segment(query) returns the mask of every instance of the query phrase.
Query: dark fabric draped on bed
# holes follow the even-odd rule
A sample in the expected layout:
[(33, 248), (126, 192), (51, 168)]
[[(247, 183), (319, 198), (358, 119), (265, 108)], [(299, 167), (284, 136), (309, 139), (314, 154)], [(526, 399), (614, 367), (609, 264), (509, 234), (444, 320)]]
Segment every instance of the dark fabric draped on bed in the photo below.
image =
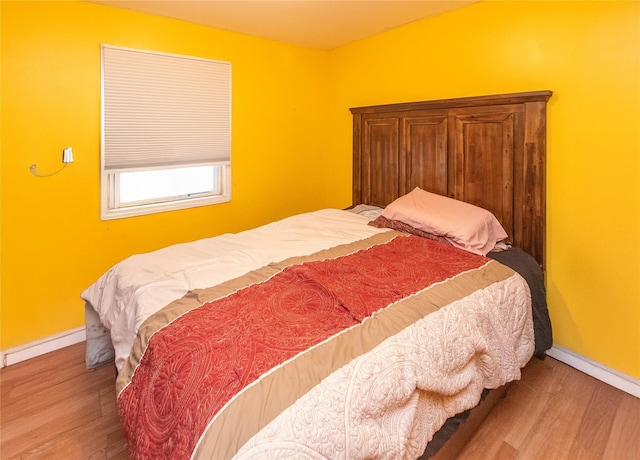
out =
[(522, 276), (526, 281), (531, 291), (535, 344), (535, 355), (540, 357), (553, 345), (552, 332), (552, 328), (547, 306), (543, 272), (535, 259), (520, 248), (514, 247), (506, 251), (496, 252), (490, 252), (487, 256), (511, 268)]

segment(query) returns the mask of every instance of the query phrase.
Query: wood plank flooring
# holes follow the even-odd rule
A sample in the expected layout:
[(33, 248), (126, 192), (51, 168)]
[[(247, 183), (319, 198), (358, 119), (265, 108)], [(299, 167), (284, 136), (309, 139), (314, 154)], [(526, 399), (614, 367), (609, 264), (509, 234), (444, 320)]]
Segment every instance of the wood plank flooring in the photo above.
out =
[(541, 361), (534, 358), (523, 371), (522, 379), (511, 387), (506, 398), (497, 404), (458, 458), (467, 460), (478, 459), (596, 459), (629, 460), (640, 459), (640, 399), (621, 391), (551, 358)]
[(115, 400), (115, 366), (107, 365), (93, 371), (86, 370), (84, 363), (84, 343), (80, 343), (0, 370), (0, 459), (128, 459), (126, 444), (119, 422)]
[[(594, 379), (551, 358), (542, 361), (534, 359), (523, 371), (523, 378), (512, 386), (507, 397), (498, 403), (458, 458), (465, 460), (490, 459), (585, 459), (640, 460), (640, 400)], [(84, 342), (0, 370), (0, 459), (128, 459), (126, 445), (117, 415), (114, 384), (115, 370), (111, 364), (90, 372), (84, 368)]]

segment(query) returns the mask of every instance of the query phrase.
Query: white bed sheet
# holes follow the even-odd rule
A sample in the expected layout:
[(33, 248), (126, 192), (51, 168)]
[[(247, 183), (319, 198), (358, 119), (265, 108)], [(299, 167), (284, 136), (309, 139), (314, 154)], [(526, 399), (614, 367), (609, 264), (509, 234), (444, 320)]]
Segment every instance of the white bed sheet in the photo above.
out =
[(110, 330), (111, 338), (115, 351), (115, 364), (119, 371), (128, 356), (138, 329), (148, 317), (171, 302), (180, 298), (190, 290), (209, 287), (232, 279), (271, 263), (297, 256), (307, 255), (342, 244), (348, 243), (387, 231), (366, 225), (370, 219), (366, 216), (337, 209), (325, 209), (294, 216), (253, 229), (235, 234), (229, 234), (171, 246), (156, 251), (132, 256), (116, 264), (83, 292), (80, 296), (96, 310), (104, 326)]

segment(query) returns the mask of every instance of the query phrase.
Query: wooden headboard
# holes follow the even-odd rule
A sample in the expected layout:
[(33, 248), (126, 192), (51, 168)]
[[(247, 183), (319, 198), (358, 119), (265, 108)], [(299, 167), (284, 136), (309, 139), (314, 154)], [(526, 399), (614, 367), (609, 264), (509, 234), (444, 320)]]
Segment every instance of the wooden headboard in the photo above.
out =
[(353, 120), (353, 204), (370, 204), (384, 207), (395, 199), (417, 187), (471, 203), (492, 211), (506, 230), (514, 244), (528, 252), (544, 267), (545, 210), (546, 104), (552, 91), (529, 92), (352, 108)]

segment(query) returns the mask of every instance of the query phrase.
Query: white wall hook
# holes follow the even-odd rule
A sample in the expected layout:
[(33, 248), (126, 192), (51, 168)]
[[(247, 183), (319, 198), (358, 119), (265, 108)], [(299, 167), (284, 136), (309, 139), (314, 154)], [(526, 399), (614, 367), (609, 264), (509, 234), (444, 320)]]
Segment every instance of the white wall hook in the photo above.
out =
[(63, 155), (62, 157), (63, 167), (53, 173), (45, 174), (38, 173), (36, 164), (32, 164), (29, 169), (32, 174), (38, 177), (47, 177), (52, 176), (62, 171), (68, 164), (73, 162), (73, 154), (72, 147), (68, 147), (63, 150)]

